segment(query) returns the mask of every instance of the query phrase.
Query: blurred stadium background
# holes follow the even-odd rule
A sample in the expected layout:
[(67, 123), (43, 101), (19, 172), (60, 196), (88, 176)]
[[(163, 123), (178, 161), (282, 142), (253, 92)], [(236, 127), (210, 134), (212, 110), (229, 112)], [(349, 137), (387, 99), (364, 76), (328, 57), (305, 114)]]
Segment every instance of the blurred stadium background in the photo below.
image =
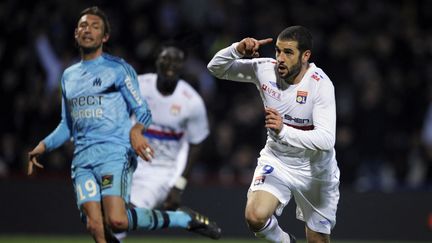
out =
[[(338, 111), (337, 156), (341, 173), (341, 198), (338, 214), (338, 222), (333, 235), (336, 243), (342, 240), (361, 240), (373, 242), (432, 241), (432, 1), (424, 0), (333, 0), (282, 1), (236, 0), (231, 1), (213, 0), (198, 1), (190, 0), (71, 1), (51, 0), (1, 0), (0, 5), (0, 104), (2, 113), (0, 132), (0, 242), (17, 242), (5, 236), (29, 236), (22, 242), (55, 242), (48, 238), (38, 239), (32, 235), (63, 235), (67, 238), (85, 233), (75, 206), (69, 172), (72, 148), (71, 143), (41, 158), (46, 169), (31, 178), (25, 176), (27, 152), (57, 126), (60, 116), (59, 78), (64, 68), (80, 59), (72, 38), (79, 12), (86, 7), (97, 5), (107, 12), (113, 29), (108, 48), (111, 53), (122, 57), (134, 66), (138, 73), (154, 72), (154, 52), (161, 43), (175, 42), (189, 52), (184, 77), (199, 91), (205, 100), (211, 125), (211, 134), (202, 151), (184, 198), (189, 205), (209, 214), (220, 222), (226, 236), (253, 241), (243, 221), (243, 210), (247, 188), (252, 175), (258, 153), (265, 140), (261, 102), (253, 86), (217, 80), (210, 76), (206, 69), (206, 64), (216, 51), (247, 36), (259, 38), (274, 37), (286, 26), (300, 24), (309, 28), (314, 35), (315, 43), (312, 60), (330, 76), (336, 88)], [(280, 220), (284, 228), (291, 229), (300, 238), (304, 237), (302, 222), (293, 219), (294, 207), (290, 205)], [(153, 237), (190, 237), (187, 233), (162, 231), (148, 234)], [(261, 52), (261, 56), (274, 56), (273, 47), (267, 46)]]

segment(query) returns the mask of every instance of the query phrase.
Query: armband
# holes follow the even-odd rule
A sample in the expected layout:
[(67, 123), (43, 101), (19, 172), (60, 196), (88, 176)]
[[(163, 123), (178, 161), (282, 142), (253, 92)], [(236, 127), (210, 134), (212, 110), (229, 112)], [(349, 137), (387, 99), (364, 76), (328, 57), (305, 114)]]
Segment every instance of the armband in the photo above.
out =
[(181, 176), (177, 179), (177, 180), (174, 186), (176, 186), (174, 187), (180, 190), (184, 190), (187, 184), (187, 179), (185, 177)]

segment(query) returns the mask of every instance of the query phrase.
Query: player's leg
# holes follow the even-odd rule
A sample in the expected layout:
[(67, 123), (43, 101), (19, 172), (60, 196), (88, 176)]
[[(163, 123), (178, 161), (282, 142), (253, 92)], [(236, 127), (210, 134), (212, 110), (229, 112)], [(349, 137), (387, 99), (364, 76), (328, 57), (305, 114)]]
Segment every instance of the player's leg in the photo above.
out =
[(137, 168), (133, 174), (131, 185), (130, 203), (136, 207), (152, 209), (161, 206), (168, 194), (170, 190), (171, 186), (170, 184), (174, 174), (172, 171), (171, 167), (166, 167), (155, 165), (142, 160), (141, 158), (138, 158), (138, 164)]
[(318, 232), (311, 230), (306, 224), (305, 228), (306, 234), (306, 238), (308, 243), (329, 243), (330, 241), (330, 235), (319, 232)]
[(290, 192), (286, 182), (281, 179), (282, 173), (280, 170), (275, 170), (271, 163), (276, 163), (275, 158), (269, 157), (260, 157), (248, 194), (248, 198), (245, 213), (246, 221), (249, 227), (255, 234), (258, 238), (262, 238), (272, 242), (295, 242), (295, 238), (281, 229), (274, 214), (277, 209), (282, 210), (284, 205), (288, 203), (291, 197), (291, 192)]
[(96, 242), (113, 242), (107, 240), (106, 236), (109, 231), (105, 230), (103, 218), (100, 201), (101, 196), (100, 193), (100, 188), (98, 183), (91, 170), (86, 168), (75, 167), (72, 173), (73, 184), (75, 189), (78, 208), (81, 210), (83, 223), (85, 224), (87, 229), (92, 236)]
[(118, 196), (104, 196), (103, 201), (106, 223), (111, 227), (114, 232), (120, 232), (128, 230), (135, 230), (139, 229), (148, 231), (165, 228), (187, 228), (191, 218), (187, 213), (180, 211), (171, 211), (155, 210), (144, 208), (134, 208), (126, 209), (124, 200)]
[(332, 179), (327, 181), (326, 180), (309, 178), (298, 179), (303, 181), (304, 187), (308, 190), (294, 190), (293, 193), (297, 206), (296, 213), (298, 219), (305, 221), (305, 227), (307, 242), (312, 243), (318, 242), (319, 243), (323, 243), (330, 242), (330, 235), (332, 230), (336, 223), (336, 214), (339, 197), (339, 183), (338, 176), (331, 176)]
[(140, 208), (134, 208), (128, 209), (129, 231), (134, 230), (142, 230), (149, 231), (166, 228), (182, 228), (192, 232), (195, 232), (214, 239), (220, 238), (221, 234), (221, 230), (216, 223), (212, 221), (207, 217), (189, 208), (182, 207), (175, 211), (170, 211)]
[(92, 236), (96, 243), (97, 242), (105, 242), (105, 236), (103, 219), (100, 202), (90, 201), (85, 203), (82, 206), (82, 210), (85, 215), (86, 219), (85, 221), (87, 229)]
[(128, 220), (125, 202), (122, 197), (118, 196), (104, 196), (102, 200), (103, 202), (103, 209), (105, 217), (104, 217), (106, 225), (114, 232), (123, 232), (128, 230)]
[[(270, 193), (265, 191), (253, 191), (249, 192), (245, 213), (246, 222), (251, 230), (256, 236), (256, 237), (268, 240), (272, 242), (291, 242), (295, 242), (294, 237), (288, 234), (281, 229), (275, 216), (273, 215), (275, 211), (279, 204), (279, 200), (274, 196)], [(289, 239), (293, 239), (292, 241)]]
[(245, 211), (245, 215), (246, 221), (249, 227), (253, 232), (257, 232), (263, 228), (268, 222), (275, 211), (279, 203), (278, 199), (270, 193), (265, 191), (252, 191), (248, 193), (248, 198)]
[(138, 208), (140, 207), (126, 209), (125, 205), (129, 203), (130, 188), (132, 175), (134, 168), (134, 161), (132, 157), (132, 161), (127, 161), (122, 164), (121, 161), (107, 162), (97, 170), (101, 176), (101, 182), (103, 202), (103, 207), (107, 224), (115, 232), (138, 230), (155, 230), (165, 228), (182, 228), (202, 234), (212, 238), (220, 238), (220, 228), (206, 217), (190, 209), (185, 210), (181, 209), (177, 211), (172, 211), (154, 210), (146, 208)]

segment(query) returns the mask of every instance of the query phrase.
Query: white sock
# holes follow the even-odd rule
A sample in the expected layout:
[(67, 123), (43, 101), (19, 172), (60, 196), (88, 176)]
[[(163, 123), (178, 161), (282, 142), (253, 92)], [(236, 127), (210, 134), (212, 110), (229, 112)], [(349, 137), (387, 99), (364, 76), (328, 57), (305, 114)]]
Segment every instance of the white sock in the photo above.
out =
[(288, 234), (281, 229), (275, 216), (273, 214), (272, 217), (268, 220), (266, 224), (262, 229), (257, 232), (254, 232), (256, 237), (258, 238), (265, 239), (271, 242), (284, 243), (290, 243), (290, 239)]

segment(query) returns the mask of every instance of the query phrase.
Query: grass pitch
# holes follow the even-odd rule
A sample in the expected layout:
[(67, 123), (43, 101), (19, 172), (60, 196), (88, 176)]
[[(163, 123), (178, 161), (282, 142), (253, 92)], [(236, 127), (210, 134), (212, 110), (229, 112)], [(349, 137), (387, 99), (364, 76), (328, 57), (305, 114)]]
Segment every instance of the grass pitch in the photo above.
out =
[[(94, 241), (88, 236), (68, 236), (36, 235), (0, 235), (0, 243), (91, 243)], [(173, 237), (172, 236), (166, 237), (142, 237), (132, 236), (123, 241), (125, 243), (236, 243), (259, 242), (265, 242), (252, 238), (247, 239), (243, 238), (223, 238), (219, 240), (214, 240), (203, 238), (195, 238)], [(351, 240), (347, 241), (341, 240), (333, 240), (332, 243), (421, 243), (418, 241), (361, 241)], [(299, 243), (306, 243), (305, 239), (301, 239), (296, 241)]]

